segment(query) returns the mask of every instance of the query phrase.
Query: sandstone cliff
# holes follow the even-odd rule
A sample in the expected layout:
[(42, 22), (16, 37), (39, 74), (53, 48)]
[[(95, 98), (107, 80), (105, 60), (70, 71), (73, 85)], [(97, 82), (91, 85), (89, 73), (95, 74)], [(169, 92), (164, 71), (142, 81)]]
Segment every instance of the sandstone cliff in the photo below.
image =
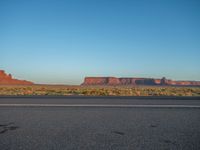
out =
[(10, 74), (7, 75), (5, 72), (6, 71), (0, 70), (0, 85), (31, 85), (34, 83), (29, 81), (24, 80), (20, 80), (12, 78), (12, 75)]
[(200, 81), (177, 81), (169, 80), (165, 78), (160, 79), (148, 78), (125, 78), (107, 77), (87, 77), (84, 79), (84, 83), (81, 85), (170, 85), (187, 86), (200, 86)]

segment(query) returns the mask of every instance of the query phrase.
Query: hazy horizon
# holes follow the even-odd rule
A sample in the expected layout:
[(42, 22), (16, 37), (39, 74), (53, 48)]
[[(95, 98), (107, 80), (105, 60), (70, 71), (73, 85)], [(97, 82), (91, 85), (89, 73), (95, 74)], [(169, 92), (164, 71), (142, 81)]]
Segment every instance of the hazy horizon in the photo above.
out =
[(193, 80), (200, 81), (200, 63), (199, 59), (200, 53), (200, 1), (196, 0), (171, 0), (167, 1), (155, 0), (130, 1), (114, 0), (109, 1), (103, 0), (70, 1), (42, 0), (29, 1), (23, 0), (16, 1), (12, 0), (2, 0), (0, 3), (0, 70), (4, 70), (8, 73), (12, 74), (15, 78), (29, 80), (36, 83), (57, 84), (81, 84), (85, 76), (103, 76), (126, 77), (143, 77), (160, 78), (164, 77), (175, 80)]

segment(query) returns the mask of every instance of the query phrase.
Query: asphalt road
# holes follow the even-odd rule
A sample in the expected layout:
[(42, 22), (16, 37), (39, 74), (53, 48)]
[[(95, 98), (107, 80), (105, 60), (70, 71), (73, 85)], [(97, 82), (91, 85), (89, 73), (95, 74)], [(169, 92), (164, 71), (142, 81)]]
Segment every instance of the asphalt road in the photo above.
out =
[(165, 97), (148, 97), (144, 98), (132, 97), (73, 97), (5, 97), (0, 97), (0, 149), (5, 150), (72, 150), (158, 150), (200, 150), (200, 98), (197, 97), (193, 98), (187, 97), (181, 98)]

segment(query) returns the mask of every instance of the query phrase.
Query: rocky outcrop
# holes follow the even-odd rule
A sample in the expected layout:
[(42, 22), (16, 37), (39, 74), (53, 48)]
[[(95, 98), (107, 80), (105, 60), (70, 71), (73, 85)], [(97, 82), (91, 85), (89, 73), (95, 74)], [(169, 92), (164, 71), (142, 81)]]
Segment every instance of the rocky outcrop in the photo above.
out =
[(200, 86), (200, 81), (177, 81), (169, 80), (165, 78), (160, 79), (148, 78), (125, 78), (107, 77), (87, 77), (84, 79), (84, 83), (81, 85), (169, 85), (186, 86)]
[(12, 75), (10, 74), (7, 75), (4, 70), (0, 70), (0, 85), (31, 85), (34, 83), (29, 81), (24, 80), (20, 80), (12, 78)]

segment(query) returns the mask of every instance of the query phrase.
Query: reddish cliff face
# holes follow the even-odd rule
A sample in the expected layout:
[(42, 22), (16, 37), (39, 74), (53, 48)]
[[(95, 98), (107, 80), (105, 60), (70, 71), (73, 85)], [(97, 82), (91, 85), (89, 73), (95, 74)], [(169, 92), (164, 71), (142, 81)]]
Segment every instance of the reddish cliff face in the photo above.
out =
[(30, 85), (34, 83), (24, 80), (13, 79), (11, 74), (7, 75), (3, 70), (0, 70), (0, 85)]
[(89, 85), (101, 85), (108, 84), (108, 78), (106, 77), (88, 77), (84, 79), (84, 83), (85, 83)]
[(83, 84), (81, 85), (170, 85), (187, 86), (200, 86), (200, 81), (177, 81), (169, 80), (165, 78), (160, 79), (146, 78), (124, 78), (106, 77), (86, 77)]

